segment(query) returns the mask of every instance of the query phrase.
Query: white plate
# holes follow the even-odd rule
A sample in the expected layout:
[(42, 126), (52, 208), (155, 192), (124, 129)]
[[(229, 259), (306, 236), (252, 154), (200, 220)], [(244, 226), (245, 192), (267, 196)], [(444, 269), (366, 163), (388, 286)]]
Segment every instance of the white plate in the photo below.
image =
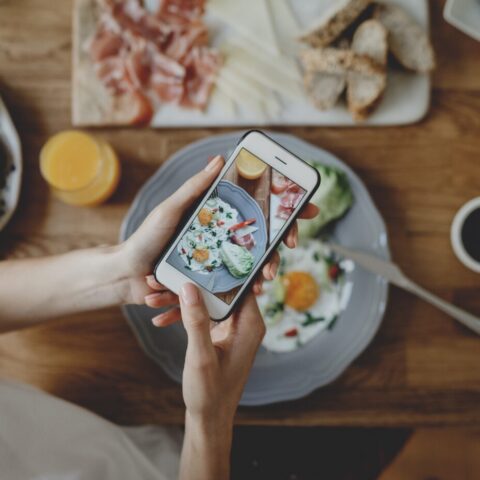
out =
[(16, 208), (18, 203), (21, 185), (22, 169), (22, 157), (19, 137), (4, 103), (0, 96), (0, 142), (3, 143), (6, 150), (15, 169), (7, 175), (6, 188), (0, 191), (0, 197), (5, 199), (6, 205), (5, 213), (0, 216), (0, 230), (2, 230), (11, 218)]
[(480, 0), (448, 0), (444, 9), (444, 16), (445, 20), (463, 32), (480, 42)]

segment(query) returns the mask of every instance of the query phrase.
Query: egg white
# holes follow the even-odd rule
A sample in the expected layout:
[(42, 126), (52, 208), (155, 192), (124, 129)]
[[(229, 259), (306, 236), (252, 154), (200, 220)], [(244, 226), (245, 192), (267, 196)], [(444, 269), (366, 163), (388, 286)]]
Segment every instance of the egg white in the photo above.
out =
[[(214, 269), (220, 267), (222, 263), (220, 256), (220, 252), (221, 244), (229, 239), (229, 234), (228, 229), (239, 222), (238, 217), (238, 211), (226, 202), (217, 197), (208, 199), (204, 207), (210, 210), (216, 210), (209, 225), (202, 225), (197, 216), (177, 246), (177, 251), (184, 262), (187, 269), (203, 274), (208, 274)], [(208, 259), (204, 262), (198, 262), (192, 257), (195, 249), (206, 249), (209, 253)], [(224, 223), (221, 225), (216, 224), (219, 221)]]
[[(335, 283), (329, 276), (329, 265), (326, 259), (331, 255), (328, 248), (318, 240), (311, 240), (292, 250), (283, 247), (279, 248), (281, 259), (281, 274), (295, 271), (309, 273), (314, 278), (319, 290), (319, 295), (315, 303), (304, 312), (298, 311), (284, 304), (283, 311), (277, 311), (273, 316), (271, 306), (277, 303), (275, 282), (265, 282), (262, 294), (257, 297), (257, 301), (266, 325), (267, 331), (262, 344), (269, 350), (277, 352), (286, 352), (295, 350), (309, 341), (319, 333), (326, 330), (339, 315), (349, 301), (344, 295), (345, 285), (341, 279)], [(323, 318), (323, 320), (303, 325), (308, 319), (309, 314), (313, 318)], [(289, 337), (284, 333), (296, 328), (298, 335)]]

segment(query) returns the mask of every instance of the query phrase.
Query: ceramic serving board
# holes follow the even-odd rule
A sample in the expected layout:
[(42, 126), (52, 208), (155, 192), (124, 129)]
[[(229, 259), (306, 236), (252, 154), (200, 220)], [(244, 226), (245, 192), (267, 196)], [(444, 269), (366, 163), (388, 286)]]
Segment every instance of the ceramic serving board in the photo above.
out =
[[(180, 127), (249, 126), (279, 125), (286, 126), (302, 125), (307, 126), (354, 126), (359, 125), (380, 126), (409, 124), (419, 121), (428, 111), (430, 100), (430, 77), (426, 74), (416, 74), (397, 69), (389, 68), (387, 88), (379, 106), (366, 122), (358, 124), (353, 121), (343, 101), (339, 102), (333, 109), (326, 111), (319, 111), (311, 103), (306, 96), (293, 100), (280, 96), (278, 98), (281, 108), (277, 111), (260, 115), (258, 111), (242, 104), (232, 108), (226, 108), (225, 102), (220, 101), (221, 96), (214, 94), (208, 107), (205, 112), (182, 109), (174, 105), (164, 105), (158, 108), (150, 126), (159, 128)], [(76, 0), (74, 5), (73, 78), (73, 123), (78, 126), (101, 126), (117, 123), (114, 117), (101, 111), (105, 106), (104, 96), (109, 94), (97, 80), (84, 48), (85, 43), (94, 28), (88, 5), (94, 6), (95, 0)], [(298, 25), (301, 30), (310, 25), (314, 19), (319, 17), (338, 0), (313, 1), (309, 0), (287, 0)], [(429, 16), (427, 0), (384, 0), (400, 5), (421, 25), (428, 30), (429, 26)], [(234, 34), (228, 26), (209, 13), (207, 4), (207, 13), (205, 17), (211, 36), (211, 43), (215, 46), (221, 45), (224, 40)], [(293, 57), (299, 47), (295, 46), (290, 53)], [(270, 4), (274, 8), (275, 0), (269, 0)]]

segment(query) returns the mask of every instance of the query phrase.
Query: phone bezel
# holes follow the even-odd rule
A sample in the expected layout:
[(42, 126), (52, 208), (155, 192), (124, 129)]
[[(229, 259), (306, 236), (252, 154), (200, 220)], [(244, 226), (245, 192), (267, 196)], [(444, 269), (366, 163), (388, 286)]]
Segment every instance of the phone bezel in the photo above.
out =
[[(154, 275), (157, 280), (178, 295), (182, 285), (188, 282), (194, 283), (200, 290), (212, 320), (221, 321), (227, 318), (241, 299), (258, 272), (263, 266), (272, 252), (276, 249), (289, 227), (297, 217), (302, 208), (311, 198), (320, 184), (320, 175), (316, 169), (289, 151), (262, 132), (257, 130), (250, 130), (241, 137), (232, 153), (219, 174), (216, 180), (196, 204), (193, 212), (183, 224), (181, 229), (176, 233), (158, 261), (154, 269)], [(246, 279), (240, 290), (230, 304), (224, 302), (190, 278), (169, 264), (166, 260), (177, 244), (177, 239), (185, 233), (188, 227), (199, 212), (204, 203), (210, 196), (216, 186), (236, 159), (237, 154), (243, 148), (248, 150), (270, 166), (296, 183), (307, 192), (297, 207), (278, 234), (276, 239), (269, 246), (260, 260)]]

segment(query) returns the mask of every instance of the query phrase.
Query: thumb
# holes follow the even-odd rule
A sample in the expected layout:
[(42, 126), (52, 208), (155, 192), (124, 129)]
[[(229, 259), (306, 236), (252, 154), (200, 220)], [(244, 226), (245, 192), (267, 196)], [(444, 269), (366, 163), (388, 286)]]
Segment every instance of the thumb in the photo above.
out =
[(169, 212), (179, 218), (210, 186), (224, 165), (223, 157), (217, 154), (207, 165), (204, 170), (201, 171), (192, 177), (187, 181), (163, 203), (164, 209), (165, 212)]
[(198, 365), (203, 364), (211, 360), (214, 353), (214, 349), (210, 334), (210, 318), (199, 289), (191, 283), (187, 283), (182, 286), (180, 293), (180, 306), (183, 323), (188, 335), (188, 339), (187, 358)]

